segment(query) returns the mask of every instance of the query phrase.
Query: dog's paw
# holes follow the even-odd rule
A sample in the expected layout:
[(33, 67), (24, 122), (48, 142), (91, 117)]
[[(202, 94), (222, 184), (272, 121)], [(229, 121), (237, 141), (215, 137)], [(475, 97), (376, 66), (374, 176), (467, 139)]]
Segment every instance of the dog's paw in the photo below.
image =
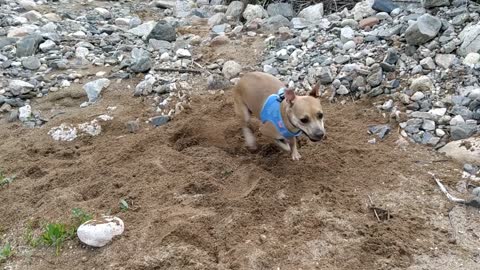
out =
[(297, 152), (296, 153), (292, 153), (292, 160), (297, 161), (301, 159), (301, 155)]

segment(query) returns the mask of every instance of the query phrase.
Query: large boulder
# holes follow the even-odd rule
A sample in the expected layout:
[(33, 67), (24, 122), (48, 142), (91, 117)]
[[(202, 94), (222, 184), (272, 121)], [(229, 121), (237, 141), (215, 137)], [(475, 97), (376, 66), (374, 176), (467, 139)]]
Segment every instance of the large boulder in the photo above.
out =
[(318, 3), (320, 4), (313, 5), (306, 8), (299, 12), (298, 17), (303, 18), (308, 21), (311, 22), (317, 21), (321, 19), (323, 16), (324, 12), (324, 8), (322, 3)]
[(147, 36), (147, 40), (154, 39), (158, 40), (162, 40), (171, 42), (176, 40), (176, 32), (175, 28), (166, 22), (164, 21), (159, 21)]
[(435, 38), (438, 34), (442, 26), (441, 20), (429, 14), (424, 14), (417, 19), (417, 21), (408, 27), (405, 33), (405, 37), (408, 44), (417, 46), (425, 43)]
[(457, 53), (462, 56), (465, 56), (470, 53), (475, 53), (480, 52), (480, 25), (476, 25), (468, 27), (467, 27), (460, 33), (459, 37), (462, 42), (461, 46), (458, 48)]
[(268, 17), (267, 11), (260, 5), (256, 5), (248, 4), (243, 13), (243, 18), (248, 22), (249, 22), (255, 19), (262, 19), (266, 17)]
[(227, 9), (226, 13), (225, 13), (227, 17), (231, 17), (234, 19), (238, 20), (242, 14), (242, 13), (244, 10), (245, 6), (243, 2), (239, 1), (234, 1), (232, 2), (231, 2)]
[(464, 163), (468, 163), (478, 165), (480, 165), (480, 137), (467, 138), (469, 139), (453, 141), (447, 144), (443, 147), (439, 149), (439, 152), (444, 153), (448, 156), (460, 162)]
[(292, 5), (289, 3), (273, 3), (267, 6), (267, 12), (269, 16), (274, 16), (281, 15), (286, 18), (291, 19), (294, 17), (294, 11)]

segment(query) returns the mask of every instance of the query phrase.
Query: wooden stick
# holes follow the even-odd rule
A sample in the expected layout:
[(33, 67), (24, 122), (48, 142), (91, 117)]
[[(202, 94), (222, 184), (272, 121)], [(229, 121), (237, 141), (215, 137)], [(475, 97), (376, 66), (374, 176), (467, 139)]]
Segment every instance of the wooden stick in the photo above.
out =
[(458, 203), (462, 203), (465, 204), (466, 202), (465, 200), (458, 198), (455, 197), (448, 192), (446, 188), (434, 174), (430, 172), (428, 172), (433, 178), (439, 187), (441, 191), (445, 194), (450, 201)]
[(370, 201), (371, 208), (372, 208), (376, 217), (379, 222), (381, 221), (375, 208), (372, 200), (370, 196), (371, 195), (367, 195)]

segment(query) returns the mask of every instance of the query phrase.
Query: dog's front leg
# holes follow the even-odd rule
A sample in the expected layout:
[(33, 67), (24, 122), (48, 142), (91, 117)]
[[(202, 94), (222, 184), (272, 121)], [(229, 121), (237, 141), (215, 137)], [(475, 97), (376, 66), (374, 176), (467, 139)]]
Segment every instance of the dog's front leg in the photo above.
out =
[(301, 156), (298, 151), (297, 145), (297, 141), (296, 137), (292, 137), (294, 138), (289, 139), (289, 142), (291, 150), (292, 160), (300, 160)]

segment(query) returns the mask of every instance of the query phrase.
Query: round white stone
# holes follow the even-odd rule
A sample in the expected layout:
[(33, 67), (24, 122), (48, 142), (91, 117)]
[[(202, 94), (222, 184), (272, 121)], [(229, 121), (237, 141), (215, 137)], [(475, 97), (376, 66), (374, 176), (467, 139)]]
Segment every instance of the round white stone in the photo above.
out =
[(124, 230), (124, 223), (120, 218), (116, 217), (106, 216), (101, 219), (97, 220), (92, 220), (88, 221), (80, 226), (77, 230), (77, 235), (81, 242), (87, 245), (95, 247), (102, 247), (109, 243), (113, 238), (114, 236), (121, 235)]

